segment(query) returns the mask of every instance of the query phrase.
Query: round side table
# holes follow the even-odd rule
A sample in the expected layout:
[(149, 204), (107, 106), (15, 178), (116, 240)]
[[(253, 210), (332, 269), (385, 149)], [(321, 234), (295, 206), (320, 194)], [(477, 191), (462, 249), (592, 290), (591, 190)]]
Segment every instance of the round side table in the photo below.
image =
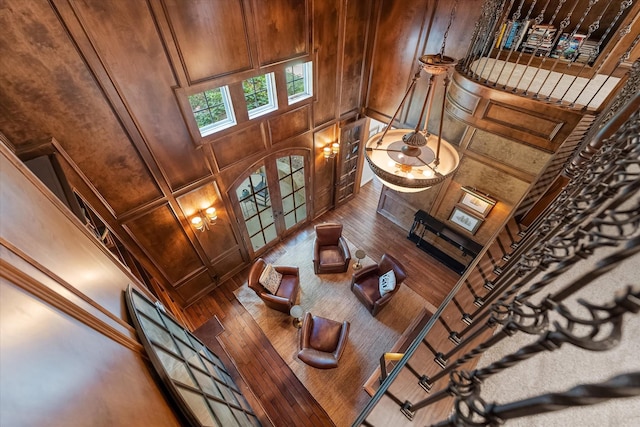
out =
[(361, 261), (366, 257), (366, 253), (363, 250), (360, 249), (356, 250), (355, 255), (358, 261), (353, 265), (353, 269), (356, 270), (357, 270), (363, 267), (362, 266)]

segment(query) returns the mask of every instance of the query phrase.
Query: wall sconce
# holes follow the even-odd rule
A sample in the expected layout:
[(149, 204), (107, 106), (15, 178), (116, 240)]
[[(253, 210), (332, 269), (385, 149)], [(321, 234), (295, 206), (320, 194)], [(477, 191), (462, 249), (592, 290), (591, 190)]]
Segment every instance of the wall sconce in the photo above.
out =
[(331, 158), (333, 158), (338, 154), (340, 145), (336, 142), (335, 142), (331, 144), (327, 144), (323, 149), (323, 153), (325, 160), (327, 160)]
[(215, 207), (209, 207), (203, 211), (199, 209), (199, 215), (192, 218), (191, 223), (193, 227), (202, 232), (209, 230), (211, 226), (215, 225), (217, 220), (217, 213)]

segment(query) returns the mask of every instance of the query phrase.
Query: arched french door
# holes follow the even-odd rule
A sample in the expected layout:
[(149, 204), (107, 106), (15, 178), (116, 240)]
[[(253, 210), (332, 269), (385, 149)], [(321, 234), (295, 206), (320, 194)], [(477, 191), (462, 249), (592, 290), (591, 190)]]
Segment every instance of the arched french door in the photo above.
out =
[(236, 183), (229, 193), (244, 241), (250, 256), (254, 258), (267, 250), (308, 220), (309, 181), (309, 154), (308, 150), (293, 149), (283, 151), (270, 155), (249, 170)]

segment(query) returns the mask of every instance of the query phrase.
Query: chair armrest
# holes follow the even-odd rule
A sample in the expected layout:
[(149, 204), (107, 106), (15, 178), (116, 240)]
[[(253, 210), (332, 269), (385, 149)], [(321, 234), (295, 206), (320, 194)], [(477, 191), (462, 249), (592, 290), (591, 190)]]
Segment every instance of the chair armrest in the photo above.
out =
[(299, 269), (298, 267), (288, 266), (274, 266), (275, 270), (280, 273), (284, 275), (290, 275), (299, 276)]
[(302, 324), (302, 328), (300, 329), (299, 342), (299, 351), (308, 346), (311, 332), (309, 327), (311, 320), (312, 313), (307, 312), (303, 320)]
[(261, 293), (260, 297), (265, 301), (274, 302), (272, 303), (281, 304), (287, 304), (290, 302), (287, 298), (267, 293)]
[(333, 353), (336, 359), (340, 359), (341, 356), (345, 349), (350, 327), (350, 323), (344, 320), (341, 332), (336, 349)]
[(356, 281), (360, 280), (361, 278), (369, 275), (375, 273), (377, 274), (378, 269), (378, 265), (374, 264), (368, 266), (366, 266), (352, 274), (352, 284)]
[(320, 245), (318, 239), (314, 239), (313, 257), (313, 261), (315, 264), (318, 260), (318, 258), (320, 247)]
[(340, 237), (338, 241), (338, 246), (339, 246), (341, 250), (346, 263), (350, 263), (351, 257), (350, 251), (348, 245), (343, 237)]

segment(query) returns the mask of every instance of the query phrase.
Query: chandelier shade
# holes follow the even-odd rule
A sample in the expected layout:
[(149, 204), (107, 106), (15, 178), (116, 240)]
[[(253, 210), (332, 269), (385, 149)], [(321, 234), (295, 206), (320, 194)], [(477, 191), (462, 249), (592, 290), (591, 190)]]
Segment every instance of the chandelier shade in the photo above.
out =
[[(443, 181), (457, 169), (459, 162), (459, 156), (457, 151), (451, 144), (435, 135), (426, 136), (421, 132), (416, 133), (411, 129), (393, 129), (373, 136), (367, 141), (366, 159), (374, 174), (388, 187), (400, 192), (420, 192)], [(411, 145), (405, 141), (412, 137), (416, 139), (422, 137), (425, 143), (417, 146)], [(435, 162), (439, 144), (439, 163)]]

